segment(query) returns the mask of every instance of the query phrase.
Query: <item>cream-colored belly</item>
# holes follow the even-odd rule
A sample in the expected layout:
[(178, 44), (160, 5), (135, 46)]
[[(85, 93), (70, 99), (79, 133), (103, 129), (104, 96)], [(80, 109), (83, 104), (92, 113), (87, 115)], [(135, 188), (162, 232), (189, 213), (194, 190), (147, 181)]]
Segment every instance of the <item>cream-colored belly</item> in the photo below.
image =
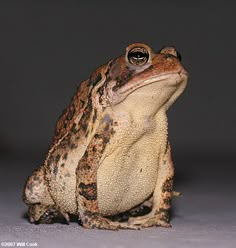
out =
[(133, 140), (133, 143), (126, 144), (126, 141), (120, 143), (120, 144), (111, 154), (104, 158), (98, 170), (97, 176), (98, 194), (98, 200), (99, 210), (102, 215), (112, 215), (126, 211), (141, 203), (147, 199), (153, 192), (157, 181), (159, 148), (161, 148), (157, 141), (157, 135), (151, 133), (143, 136), (137, 140)]

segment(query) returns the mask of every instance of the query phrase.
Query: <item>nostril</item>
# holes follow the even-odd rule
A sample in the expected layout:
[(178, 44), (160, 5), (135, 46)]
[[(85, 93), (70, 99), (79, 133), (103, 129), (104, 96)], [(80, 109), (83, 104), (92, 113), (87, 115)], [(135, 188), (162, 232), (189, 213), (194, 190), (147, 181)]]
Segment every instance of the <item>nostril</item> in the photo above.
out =
[(175, 57), (176, 58), (180, 61), (182, 60), (182, 58), (179, 52), (176, 52), (176, 56), (168, 53), (165, 54), (165, 58), (171, 58)]
[(166, 55), (165, 53), (165, 58), (169, 58), (174, 56), (172, 55), (167, 53)]

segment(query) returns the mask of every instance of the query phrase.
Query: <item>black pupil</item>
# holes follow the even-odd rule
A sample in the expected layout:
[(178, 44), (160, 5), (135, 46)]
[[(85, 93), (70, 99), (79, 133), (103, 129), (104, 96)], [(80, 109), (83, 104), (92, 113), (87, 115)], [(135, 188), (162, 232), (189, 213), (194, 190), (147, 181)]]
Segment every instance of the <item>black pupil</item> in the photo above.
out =
[(146, 61), (147, 63), (149, 57), (148, 53), (145, 49), (141, 48), (140, 49), (136, 48), (132, 49), (128, 54), (128, 58), (130, 63), (136, 65), (142, 65), (146, 64)]
[(136, 59), (141, 59), (146, 55), (141, 52), (134, 52), (129, 55)]

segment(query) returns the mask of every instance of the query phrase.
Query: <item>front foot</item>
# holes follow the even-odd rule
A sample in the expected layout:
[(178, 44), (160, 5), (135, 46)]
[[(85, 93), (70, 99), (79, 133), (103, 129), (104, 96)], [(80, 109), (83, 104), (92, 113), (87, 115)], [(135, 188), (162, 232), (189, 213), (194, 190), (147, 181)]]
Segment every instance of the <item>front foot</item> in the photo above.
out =
[(168, 218), (169, 219), (167, 214), (160, 213), (160, 214), (155, 215), (151, 214), (145, 215), (147, 216), (133, 217), (129, 218), (128, 222), (130, 225), (139, 226), (140, 228), (144, 228), (148, 227), (157, 226), (168, 228), (172, 227), (171, 226), (168, 222)]
[(37, 224), (50, 224), (55, 222), (69, 224), (69, 218), (68, 214), (65, 214), (60, 211), (57, 209), (53, 208), (49, 208), (40, 218), (38, 222), (34, 222)]
[(29, 221), (32, 223), (39, 224), (50, 224), (55, 222), (68, 223), (69, 221), (69, 217), (67, 213), (64, 213), (62, 212), (54, 206), (44, 206), (40, 204), (34, 204), (29, 207), (28, 213), (29, 217)]
[(139, 230), (140, 228), (139, 226), (133, 225), (126, 222), (118, 222), (112, 221), (109, 219), (99, 215), (99, 214), (88, 212), (87, 212), (80, 216), (83, 228), (84, 227), (90, 229), (100, 229), (113, 230), (126, 229)]

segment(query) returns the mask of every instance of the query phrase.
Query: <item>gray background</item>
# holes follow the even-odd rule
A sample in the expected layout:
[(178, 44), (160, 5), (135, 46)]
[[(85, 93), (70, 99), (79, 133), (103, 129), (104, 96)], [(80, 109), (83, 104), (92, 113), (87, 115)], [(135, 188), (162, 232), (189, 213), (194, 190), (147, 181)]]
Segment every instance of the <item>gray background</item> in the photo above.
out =
[[(0, 1), (0, 111), (1, 116), (0, 129), (0, 241), (37, 242), (39, 247), (114, 247), (118, 248), (127, 247), (235, 247), (236, 240), (235, 157), (235, 93), (236, 87), (235, 72), (236, 38), (235, 29), (236, 21), (235, 12), (236, 8), (234, 1), (197, 1), (193, 4), (188, 1), (146, 1), (93, 1), (47, 1)], [(96, 67), (123, 53), (126, 46), (134, 42), (145, 42), (157, 51), (164, 45), (175, 45), (181, 54), (184, 64), (190, 75), (189, 84), (184, 94), (169, 111), (169, 130), (176, 170), (176, 189), (184, 192), (184, 197), (173, 200), (172, 229), (151, 228), (140, 231), (121, 231), (117, 232), (86, 230), (74, 223), (67, 225), (58, 224), (37, 226), (28, 223), (25, 216), (26, 208), (21, 199), (24, 182), (27, 176), (42, 163), (51, 141), (56, 120), (70, 100), (80, 82), (88, 78)]]

